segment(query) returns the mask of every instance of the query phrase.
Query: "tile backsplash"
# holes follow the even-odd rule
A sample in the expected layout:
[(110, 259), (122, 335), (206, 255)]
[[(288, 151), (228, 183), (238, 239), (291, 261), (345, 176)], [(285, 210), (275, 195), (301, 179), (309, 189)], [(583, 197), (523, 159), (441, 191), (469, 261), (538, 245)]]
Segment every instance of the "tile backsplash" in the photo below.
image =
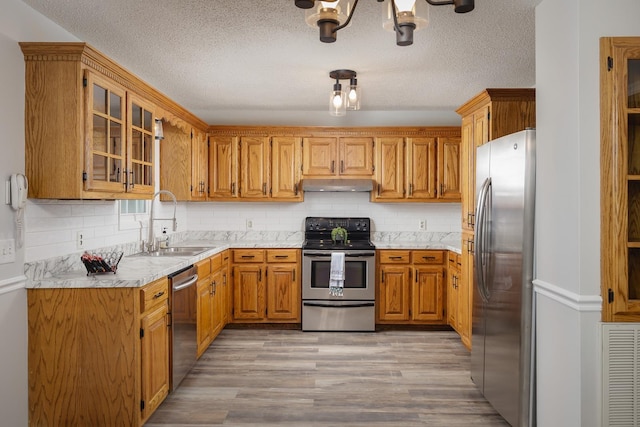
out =
[[(302, 231), (305, 217), (310, 216), (331, 216), (340, 217), (355, 216), (370, 217), (372, 221), (372, 231), (381, 233), (392, 232), (427, 232), (460, 233), (460, 203), (370, 203), (368, 193), (306, 193), (303, 203), (231, 202), (178, 203), (176, 215), (178, 222), (178, 231), (244, 231), (291, 232)], [(118, 214), (118, 203), (114, 201), (83, 201), (31, 200), (27, 203), (25, 219), (25, 261), (28, 262), (98, 248), (136, 242), (147, 237), (147, 215), (137, 215), (122, 222)], [(154, 216), (165, 218), (173, 216), (173, 204), (156, 202)], [(170, 224), (159, 221), (155, 223), (156, 236), (164, 225), (170, 228)], [(426, 230), (419, 230), (420, 221), (425, 221)], [(82, 234), (82, 246), (77, 242)]]

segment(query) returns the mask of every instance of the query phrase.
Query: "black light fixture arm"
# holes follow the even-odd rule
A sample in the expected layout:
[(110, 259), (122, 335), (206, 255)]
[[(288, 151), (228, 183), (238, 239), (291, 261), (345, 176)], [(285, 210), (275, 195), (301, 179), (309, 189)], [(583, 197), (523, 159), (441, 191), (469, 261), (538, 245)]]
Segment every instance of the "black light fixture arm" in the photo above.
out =
[(466, 13), (472, 11), (474, 8), (474, 4), (475, 0), (426, 0), (427, 3), (434, 6), (450, 5), (454, 5), (454, 11), (457, 13)]
[(404, 33), (401, 29), (398, 24), (397, 15), (397, 7), (394, 0), (390, 0), (393, 8), (393, 13), (394, 29), (402, 36), (400, 37), (404, 37)]
[(352, 8), (351, 11), (346, 20), (342, 25), (338, 26), (331, 31), (335, 33), (339, 30), (349, 25), (350, 22), (353, 16), (353, 15), (358, 3), (358, 0), (355, 0)]

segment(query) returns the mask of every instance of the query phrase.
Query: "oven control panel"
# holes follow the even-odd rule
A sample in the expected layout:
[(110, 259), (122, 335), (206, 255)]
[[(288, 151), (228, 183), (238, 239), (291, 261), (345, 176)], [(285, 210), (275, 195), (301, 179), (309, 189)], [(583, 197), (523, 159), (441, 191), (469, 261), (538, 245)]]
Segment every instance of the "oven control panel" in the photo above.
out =
[(338, 218), (316, 217), (307, 217), (305, 221), (305, 231), (330, 231), (340, 226), (349, 232), (368, 232), (370, 229), (370, 218)]

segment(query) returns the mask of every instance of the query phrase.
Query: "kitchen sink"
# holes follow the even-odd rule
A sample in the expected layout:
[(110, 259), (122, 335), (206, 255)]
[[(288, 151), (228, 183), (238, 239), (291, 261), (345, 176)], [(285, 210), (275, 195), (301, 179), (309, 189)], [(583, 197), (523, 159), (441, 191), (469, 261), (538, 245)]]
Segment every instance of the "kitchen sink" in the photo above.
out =
[(169, 247), (159, 249), (149, 252), (141, 252), (131, 255), (136, 257), (143, 256), (155, 257), (178, 256), (192, 256), (197, 255), (208, 250), (213, 249), (213, 247)]

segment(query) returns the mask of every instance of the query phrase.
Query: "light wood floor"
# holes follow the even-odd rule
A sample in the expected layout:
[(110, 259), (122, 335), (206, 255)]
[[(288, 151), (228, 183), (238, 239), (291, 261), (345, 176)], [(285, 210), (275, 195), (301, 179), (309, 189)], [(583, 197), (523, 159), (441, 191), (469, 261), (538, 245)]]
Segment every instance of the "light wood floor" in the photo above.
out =
[(509, 426), (484, 399), (470, 379), (469, 370), (470, 356), (453, 331), (381, 331), (374, 333), (322, 333), (287, 330), (225, 329), (201, 358), (176, 391), (169, 396), (147, 423), (146, 427), (234, 425), (239, 426), (349, 426), (391, 426), (395, 427), (428, 426)]

